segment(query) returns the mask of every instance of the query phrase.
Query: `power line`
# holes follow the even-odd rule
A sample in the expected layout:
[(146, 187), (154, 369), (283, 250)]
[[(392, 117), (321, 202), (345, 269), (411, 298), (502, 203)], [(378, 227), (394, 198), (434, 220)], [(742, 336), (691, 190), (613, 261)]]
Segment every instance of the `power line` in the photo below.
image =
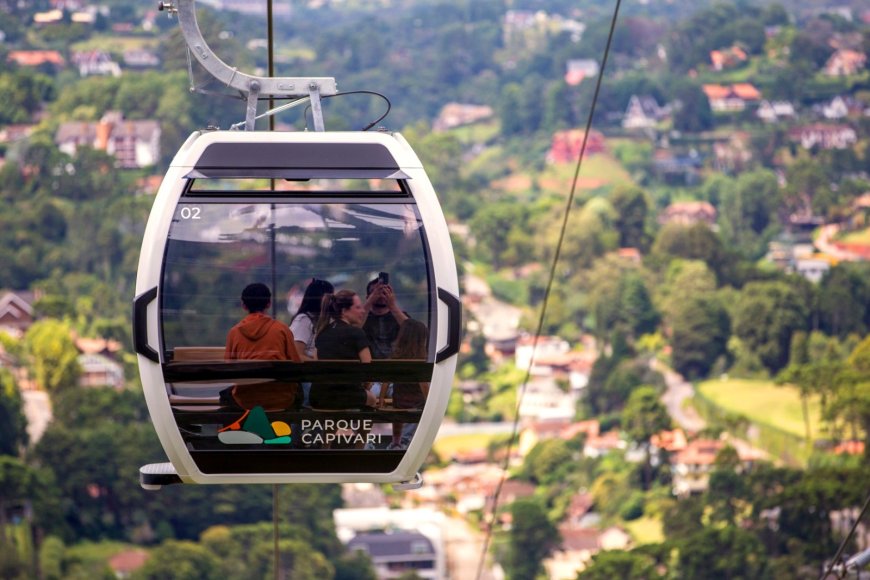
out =
[(586, 124), (585, 132), (574, 173), (571, 188), (568, 197), (543, 299), (539, 318), (532, 347), (532, 352), (517, 399), (516, 409), (511, 436), (508, 443), (501, 477), (494, 493), (490, 517), (485, 536), (476, 576), (477, 580), (481, 579), (485, 560), (491, 540), (500, 496), (506, 477), (512, 450), (518, 436), (519, 414), (534, 362), (538, 341), (542, 333), (548, 304), (567, 228), (568, 220), (576, 193), (578, 180), (583, 161), (596, 106), (612, 42), (622, 0), (616, 0), (599, 74), (597, 78), (593, 97)]

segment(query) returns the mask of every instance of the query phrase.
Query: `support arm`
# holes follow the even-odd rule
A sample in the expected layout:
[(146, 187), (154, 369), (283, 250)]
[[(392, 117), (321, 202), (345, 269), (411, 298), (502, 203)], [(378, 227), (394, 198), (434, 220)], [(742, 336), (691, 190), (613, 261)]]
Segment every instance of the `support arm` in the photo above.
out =
[(321, 97), (337, 94), (337, 85), (334, 77), (266, 77), (249, 75), (241, 72), (223, 62), (209, 47), (202, 35), (197, 22), (195, 8), (195, 0), (172, 0), (159, 3), (159, 9), (177, 13), (185, 41), (199, 63), (215, 78), (228, 87), (239, 91), (246, 95), (252, 92), (252, 83), (259, 83), (259, 96), (268, 96), (294, 98), (307, 97), (312, 93), (311, 86), (316, 87)]

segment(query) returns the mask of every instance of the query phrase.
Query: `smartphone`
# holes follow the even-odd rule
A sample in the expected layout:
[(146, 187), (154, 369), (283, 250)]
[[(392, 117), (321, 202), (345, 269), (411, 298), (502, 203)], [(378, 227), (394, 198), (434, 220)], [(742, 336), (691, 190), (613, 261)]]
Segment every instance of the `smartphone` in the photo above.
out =
[(388, 285), (389, 283), (389, 273), (387, 272), (380, 272), (378, 276), (378, 279), (380, 283), (384, 285)]

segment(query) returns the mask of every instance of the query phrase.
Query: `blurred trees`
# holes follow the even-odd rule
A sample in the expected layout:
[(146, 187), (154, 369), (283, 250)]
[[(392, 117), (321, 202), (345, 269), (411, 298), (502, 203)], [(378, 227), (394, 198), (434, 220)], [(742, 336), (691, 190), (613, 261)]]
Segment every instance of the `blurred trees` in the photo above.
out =
[(81, 370), (77, 361), (78, 352), (71, 336), (71, 329), (66, 323), (53, 319), (46, 319), (34, 323), (28, 330), (24, 338), (24, 345), (28, 355), (32, 375), (37, 384), (50, 392), (57, 392), (77, 386)]
[(793, 333), (808, 329), (810, 309), (801, 296), (792, 285), (782, 282), (751, 282), (745, 286), (741, 293), (741, 300), (736, 306), (734, 314), (734, 332), (752, 352), (756, 352), (762, 363), (772, 372), (776, 372), (785, 367), (788, 362), (790, 345)]
[(731, 326), (727, 311), (717, 296), (713, 295), (686, 296), (681, 308), (676, 310), (671, 322), (672, 363), (675, 370), (688, 378), (698, 378), (707, 376), (720, 356), (725, 356), (728, 339), (731, 331)]
[(23, 399), (14, 377), (8, 369), (0, 367), (0, 455), (17, 456), (21, 449), (28, 443), (28, 435), (26, 430), (27, 422), (23, 412)]
[(535, 499), (520, 499), (511, 504), (512, 525), (509, 538), (507, 573), (509, 578), (517, 580), (534, 580), (542, 569), (542, 561), (557, 545), (559, 538), (559, 532), (547, 517), (544, 510)]

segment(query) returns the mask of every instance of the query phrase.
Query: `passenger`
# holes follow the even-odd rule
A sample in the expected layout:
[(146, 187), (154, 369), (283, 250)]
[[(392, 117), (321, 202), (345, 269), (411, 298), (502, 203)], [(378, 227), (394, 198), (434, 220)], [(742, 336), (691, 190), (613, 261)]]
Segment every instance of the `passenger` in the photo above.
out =
[[(291, 321), (290, 328), (295, 338), (295, 345), (302, 361), (317, 360), (317, 352), (315, 344), (315, 332), (320, 314), (323, 295), (334, 293), (334, 287), (330, 282), (313, 278), (306, 288), (299, 309)], [(303, 382), (302, 386), (304, 407), (310, 407), (310, 396), (311, 382)]]
[(367, 283), (367, 298), (365, 304), (365, 310), (367, 314), (363, 328), (368, 339), (373, 359), (386, 359), (392, 357), (392, 347), (398, 335), (400, 326), (408, 319), (408, 315), (398, 306), (392, 286), (380, 276)]
[[(361, 328), (365, 319), (365, 311), (358, 295), (351, 290), (341, 290), (333, 294), (328, 294), (324, 296), (316, 333), (315, 343), (318, 360), (351, 360), (367, 363), (371, 362), (372, 358), (367, 339)], [(317, 383), (312, 386), (310, 393), (310, 402), (313, 408), (332, 409), (356, 408), (364, 406), (374, 407), (377, 402), (376, 396), (362, 384), (325, 384)]]
[[(245, 287), (241, 296), (242, 305), (249, 314), (231, 329), (227, 336), (224, 359), (229, 360), (287, 360), (297, 362), (301, 361), (295, 345), (293, 333), (285, 324), (270, 317), (263, 312), (271, 305), (271, 292), (265, 284), (254, 283)], [(221, 404), (236, 405), (249, 410), (258, 405), (267, 410), (280, 410), (288, 408), (298, 401), (298, 384), (288, 383), (272, 381), (259, 384), (235, 385), (220, 392)]]
[(249, 314), (229, 331), (226, 342), (224, 360), (291, 360), (297, 362), (302, 361), (296, 349), (294, 335), (287, 325), (268, 316), (265, 311), (271, 304), (271, 292), (265, 284), (253, 283), (244, 288), (241, 297), (242, 306)]
[[(426, 360), (428, 350), (428, 328), (422, 322), (412, 319), (408, 319), (401, 325), (398, 336), (393, 348), (393, 359), (415, 359)], [(425, 404), (430, 384), (426, 382), (413, 382), (411, 383), (393, 383), (392, 387), (393, 407), (399, 409), (422, 409)], [(387, 449), (406, 449), (416, 430), (418, 423), (392, 423), (392, 441)], [(384, 403), (382, 394), (380, 403)]]
[(315, 345), (315, 332), (320, 314), (323, 296), (334, 293), (334, 287), (329, 281), (313, 278), (306, 288), (299, 309), (290, 322), (290, 328), (294, 335), (298, 353), (303, 361), (317, 359), (317, 353)]

